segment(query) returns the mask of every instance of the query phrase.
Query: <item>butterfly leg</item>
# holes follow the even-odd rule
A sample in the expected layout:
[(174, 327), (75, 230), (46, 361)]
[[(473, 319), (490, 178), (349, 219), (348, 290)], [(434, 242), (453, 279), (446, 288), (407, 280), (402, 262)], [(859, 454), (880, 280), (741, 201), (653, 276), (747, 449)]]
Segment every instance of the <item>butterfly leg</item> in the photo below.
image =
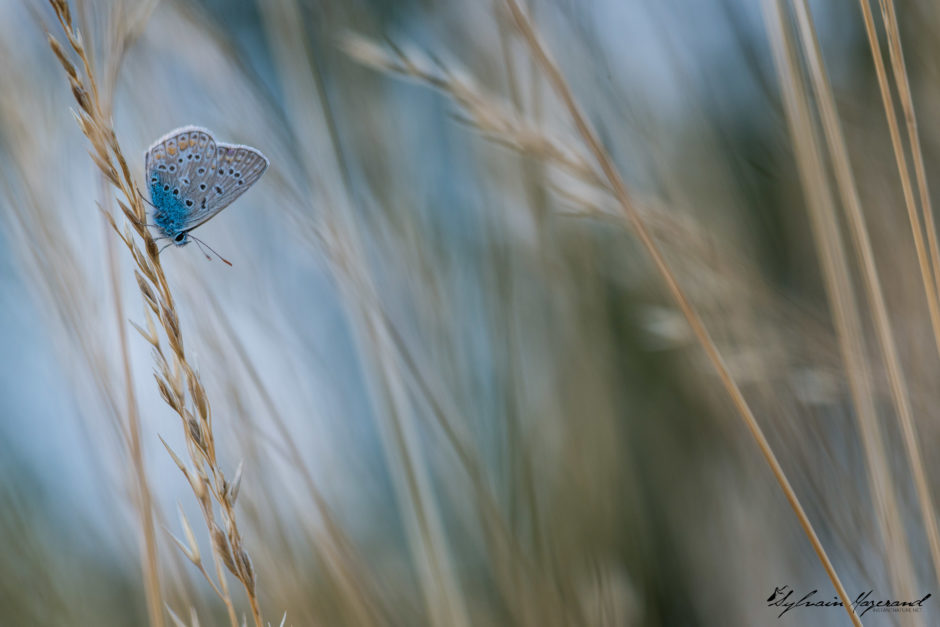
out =
[(156, 209), (156, 206), (142, 194), (141, 190), (137, 186), (137, 192), (141, 199), (153, 208)]
[[(155, 205), (144, 196), (138, 186), (137, 192), (141, 199), (153, 208), (157, 209)], [(132, 220), (136, 225), (144, 227), (149, 227), (153, 228), (158, 226), (158, 225), (146, 222), (142, 223)]]
[[(141, 199), (142, 200), (155, 210), (158, 208), (155, 205), (143, 195), (138, 186), (137, 188), (137, 192)], [(156, 224), (145, 223), (144, 226), (151, 227), (156, 227)]]

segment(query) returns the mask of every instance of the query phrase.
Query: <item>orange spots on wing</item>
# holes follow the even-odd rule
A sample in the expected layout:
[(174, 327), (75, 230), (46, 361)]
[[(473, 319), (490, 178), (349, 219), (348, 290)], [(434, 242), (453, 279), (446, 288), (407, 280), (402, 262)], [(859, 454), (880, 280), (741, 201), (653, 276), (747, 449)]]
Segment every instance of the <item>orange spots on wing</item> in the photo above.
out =
[(176, 146), (173, 144), (169, 144), (167, 147), (167, 153), (171, 156), (173, 156), (176, 152)]

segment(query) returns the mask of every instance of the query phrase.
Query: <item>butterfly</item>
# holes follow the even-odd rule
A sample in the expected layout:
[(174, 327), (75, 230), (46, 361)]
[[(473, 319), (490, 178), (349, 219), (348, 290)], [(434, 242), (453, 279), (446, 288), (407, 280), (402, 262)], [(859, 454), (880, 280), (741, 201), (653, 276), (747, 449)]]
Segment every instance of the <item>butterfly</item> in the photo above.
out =
[(161, 237), (178, 246), (184, 246), (192, 239), (202, 244), (201, 240), (191, 235), (191, 231), (212, 218), (241, 195), (259, 179), (269, 165), (268, 159), (257, 149), (247, 146), (216, 142), (211, 132), (204, 128), (193, 126), (185, 126), (172, 131), (155, 142), (145, 153), (145, 169), (149, 183), (154, 226), (159, 230)]

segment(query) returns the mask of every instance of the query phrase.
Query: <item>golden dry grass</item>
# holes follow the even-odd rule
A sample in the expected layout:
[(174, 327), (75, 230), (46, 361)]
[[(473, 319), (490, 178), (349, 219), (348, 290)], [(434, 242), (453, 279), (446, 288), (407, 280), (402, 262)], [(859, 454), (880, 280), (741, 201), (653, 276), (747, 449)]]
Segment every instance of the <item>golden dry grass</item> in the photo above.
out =
[[(43, 154), (27, 133), (49, 114), (23, 106), (36, 82), (27, 71), (9, 70), (11, 89), (0, 97), (6, 235), (73, 368), (75, 389), (94, 381), (81, 406), (99, 408), (114, 437), (104, 440), (83, 408), (92, 448), (103, 459), (100, 485), (119, 485), (130, 513), (112, 528), (134, 540), (131, 612), (152, 625), (244, 624), (497, 625), (749, 624), (777, 618), (762, 602), (770, 581), (830, 589), (849, 607), (858, 589), (918, 599), (940, 580), (940, 538), (933, 497), (937, 474), (925, 443), (936, 437), (934, 367), (940, 354), (940, 254), (929, 191), (932, 120), (918, 127), (918, 84), (904, 57), (909, 48), (892, 0), (881, 0), (878, 21), (868, 0), (858, 10), (886, 126), (885, 138), (848, 120), (806, 0), (765, 0), (759, 42), (766, 46), (769, 90), (786, 138), (776, 163), (783, 225), (797, 234), (786, 250), (810, 280), (783, 288), (759, 262), (760, 239), (742, 223), (763, 211), (748, 194), (726, 127), (694, 107), (682, 126), (603, 79), (593, 42), (549, 5), (503, 0), (490, 7), (456, 7), (438, 42), (417, 48), (369, 9), (281, 0), (256, 7), (251, 32), (264, 40), (261, 61), (199, 5), (50, 2), (56, 22), (47, 39), (72, 91), (74, 115), (98, 172), (94, 193), (67, 197), (77, 207), (97, 203), (107, 231), (90, 264), (79, 259), (66, 202), (40, 176)], [(159, 97), (164, 79), (182, 103), (193, 85), (222, 98), (215, 119), (248, 122), (274, 163), (254, 201), (265, 210), (227, 278), (157, 250), (137, 186), (139, 163), (123, 151), (177, 111)], [(42, 611), (20, 602), (9, 613), (38, 624), (107, 622), (67, 600)], [(12, 524), (29, 549), (30, 577), (58, 591), (51, 553), (35, 549), (25, 526)], [(155, 457), (169, 455), (192, 494), (175, 506), (161, 495), (181, 478), (154, 474)], [(179, 421), (172, 435), (155, 419), (157, 395)], [(929, 624), (931, 613), (890, 617), (900, 624)], [(143, 363), (127, 317), (151, 353)], [(433, 116), (443, 100), (449, 126)], [(167, 32), (190, 44), (169, 47)], [(916, 54), (933, 49), (915, 38)], [(113, 623), (128, 621), (115, 606)]]
[[(232, 479), (227, 479), (217, 460), (210, 404), (198, 373), (188, 361), (174, 299), (163, 269), (156, 243), (147, 226), (147, 213), (111, 123), (110, 112), (102, 103), (95, 70), (78, 30), (74, 26), (68, 1), (54, 0), (52, 6), (72, 53), (67, 52), (54, 35), (49, 34), (49, 44), (65, 71), (78, 107), (75, 118), (93, 148), (89, 154), (103, 175), (119, 194), (116, 201), (126, 219), (122, 228), (107, 209), (105, 215), (134, 260), (137, 284), (147, 306), (145, 327), (133, 325), (153, 349), (156, 383), (162, 398), (179, 417), (187, 441), (188, 465), (167, 444), (167, 450), (191, 486), (209, 531), (215, 576), (206, 570), (199, 548), (185, 515), (179, 511), (186, 541), (176, 539), (179, 548), (204, 577), (225, 605), (233, 627), (240, 625), (222, 566), (241, 583), (245, 590), (255, 625), (260, 627), (264, 625), (256, 594), (256, 574), (240, 533), (235, 512), (235, 504), (241, 483), (240, 467)], [(163, 624), (155, 557), (149, 492), (145, 479), (138, 481), (146, 550), (145, 568), (149, 610), (152, 624)], [(137, 421), (130, 414), (132, 455), (137, 472), (141, 473)], [(73, 55), (79, 59), (81, 70), (69, 59)]]

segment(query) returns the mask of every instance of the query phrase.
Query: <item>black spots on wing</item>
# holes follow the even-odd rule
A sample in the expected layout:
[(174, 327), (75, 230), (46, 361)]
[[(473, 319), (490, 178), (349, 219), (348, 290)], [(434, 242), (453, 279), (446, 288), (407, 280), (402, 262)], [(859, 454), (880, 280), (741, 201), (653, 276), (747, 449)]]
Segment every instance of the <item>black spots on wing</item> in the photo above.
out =
[(219, 186), (215, 186), (215, 190), (220, 196), (223, 192), (223, 191), (222, 187)]
[(174, 165), (170, 165), (169, 167), (169, 171), (171, 172), (175, 172), (176, 168), (176, 166)]
[(163, 186), (163, 190), (165, 191), (169, 191), (170, 187), (168, 184), (166, 184)]
[(201, 167), (197, 169), (197, 173), (200, 175), (206, 174), (205, 173), (206, 169), (203, 167)]
[(207, 185), (205, 183), (201, 183), (200, 186), (200, 190), (204, 190), (203, 191), (207, 188)]
[(193, 202), (191, 199), (187, 199), (185, 202), (186, 206), (189, 207), (193, 206)]
[(179, 194), (179, 188), (174, 188), (172, 192), (174, 196), (178, 196)]
[(207, 205), (207, 198), (204, 197), (201, 202), (201, 207), (202, 209), (206, 209)]
[(167, 170), (167, 166), (164, 164), (160, 164), (157, 168), (162, 171), (166, 171)]
[(242, 180), (238, 180), (237, 183), (238, 185), (242, 185), (243, 183), (243, 181)]

